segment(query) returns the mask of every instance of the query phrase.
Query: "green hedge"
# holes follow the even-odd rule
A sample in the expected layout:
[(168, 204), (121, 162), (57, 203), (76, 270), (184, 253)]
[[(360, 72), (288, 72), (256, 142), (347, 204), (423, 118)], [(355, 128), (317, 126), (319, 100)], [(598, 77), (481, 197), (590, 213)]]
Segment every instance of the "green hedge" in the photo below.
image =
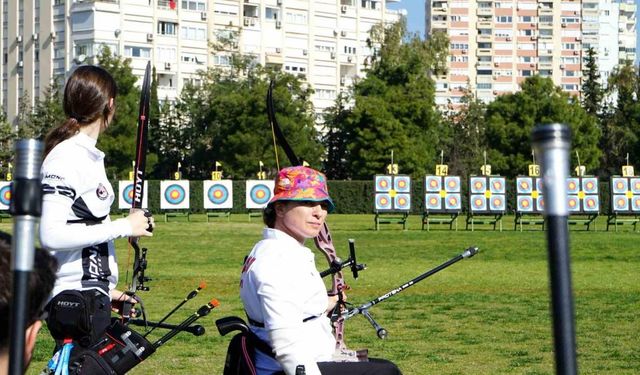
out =
[[(363, 214), (374, 213), (374, 180), (366, 181), (360, 180), (356, 181), (328, 181), (330, 194), (336, 206), (335, 213), (348, 214)], [(203, 185), (201, 180), (190, 181), (190, 213), (204, 213), (203, 202)], [(233, 206), (232, 213), (247, 213), (248, 211), (245, 207), (245, 180), (232, 181), (233, 191)], [(424, 198), (423, 179), (417, 181), (413, 179), (411, 189), (412, 193), (411, 214), (421, 214), (423, 210)], [(154, 213), (160, 213), (160, 181), (151, 179), (148, 183), (148, 199), (149, 209)], [(610, 201), (610, 182), (601, 180), (599, 184), (601, 214), (609, 213)], [(515, 179), (507, 179), (507, 213), (513, 213), (516, 207), (515, 186)], [(468, 183), (462, 182), (462, 206), (465, 213), (468, 206)], [(119, 213), (116, 200), (111, 213)], [(117, 181), (112, 181), (113, 188), (117, 191)]]

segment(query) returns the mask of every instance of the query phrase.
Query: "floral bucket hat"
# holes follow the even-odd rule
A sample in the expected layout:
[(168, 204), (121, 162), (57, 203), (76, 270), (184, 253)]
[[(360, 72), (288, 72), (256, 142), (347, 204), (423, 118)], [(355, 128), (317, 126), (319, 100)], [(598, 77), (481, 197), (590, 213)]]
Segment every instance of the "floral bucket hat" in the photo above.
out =
[(311, 168), (300, 166), (286, 167), (280, 170), (275, 180), (274, 195), (269, 204), (282, 200), (297, 201), (312, 201), (319, 202), (326, 201), (328, 208), (328, 212), (332, 212), (335, 207), (328, 193), (326, 179), (325, 175)]

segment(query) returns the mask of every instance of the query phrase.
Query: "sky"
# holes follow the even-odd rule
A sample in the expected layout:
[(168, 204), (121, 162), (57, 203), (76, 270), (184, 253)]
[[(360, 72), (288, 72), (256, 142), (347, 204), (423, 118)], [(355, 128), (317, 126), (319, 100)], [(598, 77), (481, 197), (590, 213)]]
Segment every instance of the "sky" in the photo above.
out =
[[(418, 32), (420, 36), (424, 38), (425, 18), (425, 0), (401, 0), (400, 2), (394, 3), (388, 3), (387, 7), (391, 9), (406, 9), (408, 14), (407, 21), (407, 27), (409, 32)], [(638, 36), (638, 31), (640, 28), (637, 27), (637, 35), (636, 54), (640, 49), (640, 39)], [(640, 10), (640, 0), (636, 0), (636, 5)]]

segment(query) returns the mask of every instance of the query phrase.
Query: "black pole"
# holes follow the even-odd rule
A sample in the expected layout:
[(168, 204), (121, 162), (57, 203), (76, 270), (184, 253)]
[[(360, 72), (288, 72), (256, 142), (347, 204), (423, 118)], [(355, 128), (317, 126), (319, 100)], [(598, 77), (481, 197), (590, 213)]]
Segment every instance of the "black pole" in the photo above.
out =
[(35, 240), (37, 223), (41, 215), (42, 201), (42, 194), (40, 174), (42, 149), (42, 143), (33, 139), (16, 141), (15, 148), (16, 167), (13, 181), (11, 185), (11, 193), (10, 212), (13, 217), (14, 225), (13, 229), (12, 254), (13, 287), (10, 320), (10, 354), (9, 375), (23, 375), (24, 369), (25, 333), (29, 308), (28, 290), (29, 276), (33, 269), (35, 249)]
[(570, 129), (566, 125), (558, 124), (539, 125), (532, 131), (532, 138), (534, 149), (540, 157), (543, 182), (543, 191), (545, 203), (544, 213), (547, 221), (547, 233), (548, 253), (552, 303), (552, 314), (556, 367), (556, 374), (571, 375), (577, 374), (577, 366), (575, 344), (574, 311), (571, 281), (568, 222), (568, 212), (566, 182), (568, 176), (569, 162), (569, 154), (571, 139)]

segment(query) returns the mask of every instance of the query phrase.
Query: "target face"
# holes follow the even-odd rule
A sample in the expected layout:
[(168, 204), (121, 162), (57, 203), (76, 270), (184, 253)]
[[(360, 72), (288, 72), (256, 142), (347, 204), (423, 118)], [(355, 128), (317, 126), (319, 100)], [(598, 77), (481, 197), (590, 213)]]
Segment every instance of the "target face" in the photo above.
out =
[(425, 194), (425, 206), (426, 210), (439, 210), (442, 208), (441, 205), (441, 198), (439, 194)]
[(375, 186), (376, 192), (388, 192), (391, 190), (392, 186), (392, 176), (382, 175), (378, 175), (376, 176), (375, 177)]
[(205, 209), (229, 209), (233, 207), (232, 180), (223, 180), (213, 181), (209, 180), (207, 181), (203, 181), (203, 195), (204, 193), (203, 201)]
[(161, 200), (161, 209), (189, 209), (189, 180), (166, 180), (161, 182), (160, 188)]
[(443, 189), (441, 189), (441, 176), (425, 176), (425, 180), (424, 184), (426, 193), (427, 192), (438, 192)]
[(640, 212), (640, 196), (634, 196), (631, 200), (631, 210), (634, 212)]
[(505, 192), (505, 178), (490, 178), (490, 190), (492, 194), (504, 194)]
[(599, 212), (599, 197), (596, 195), (589, 195), (584, 198), (583, 203), (583, 210), (590, 213), (595, 212)]
[[(131, 209), (134, 195), (134, 188), (133, 181), (123, 180), (118, 182), (118, 209)], [(148, 182), (144, 180), (144, 184), (142, 200), (142, 208), (148, 208), (148, 193)]]
[(482, 177), (471, 177), (470, 180), (470, 193), (473, 194), (484, 194), (486, 190), (486, 182), (487, 184), (486, 178)]
[(612, 199), (614, 212), (625, 212), (629, 211), (629, 199), (624, 195), (614, 195)]
[(575, 178), (568, 178), (567, 181), (567, 193), (570, 194), (578, 194), (579, 190), (579, 179)]
[(520, 212), (533, 212), (534, 210), (533, 202), (533, 198), (530, 196), (518, 196), (517, 199), (517, 211)]
[(0, 182), (0, 210), (8, 210), (11, 200), (11, 193), (10, 182), (6, 181), (8, 182)]
[(394, 205), (396, 210), (399, 210), (406, 211), (410, 210), (411, 204), (410, 194), (399, 194), (394, 197)]
[(392, 208), (392, 199), (389, 194), (381, 193), (375, 195), (375, 209), (379, 211), (386, 210), (391, 210)]
[(541, 196), (537, 198), (536, 201), (537, 210), (541, 212), (545, 211), (544, 210), (544, 198)]
[(262, 209), (268, 204), (271, 199), (273, 195), (274, 181), (252, 180), (247, 180), (246, 183), (246, 208), (251, 209)]
[(613, 194), (624, 194), (629, 190), (628, 187), (628, 179), (626, 178), (619, 178), (614, 177), (613, 179), (612, 177), (612, 189), (611, 189)]
[(597, 178), (590, 177), (588, 178), (583, 178), (582, 181), (583, 191), (587, 194), (597, 194), (598, 192), (598, 182)]
[(395, 190), (399, 193), (409, 193), (411, 184), (410, 181), (411, 181), (409, 176), (394, 176), (393, 183), (394, 181), (394, 190)]
[(518, 177), (516, 182), (517, 188), (517, 194), (528, 194), (532, 193), (533, 189), (533, 183), (532, 178), (528, 177)]
[(487, 209), (487, 204), (486, 199), (484, 195), (471, 195), (470, 198), (470, 205), (471, 211), (486, 211)]
[(494, 195), (488, 200), (490, 201), (489, 206), (490, 211), (496, 211), (500, 212), (505, 211), (506, 207), (505, 196), (503, 195)]
[(580, 205), (579, 198), (576, 196), (569, 196), (568, 199), (568, 210), (571, 212), (579, 212), (580, 210)]
[(461, 209), (461, 199), (460, 194), (447, 194), (445, 198), (445, 209), (449, 211), (460, 211)]
[(634, 194), (640, 194), (640, 178), (631, 178), (629, 181), (629, 190)]
[(460, 177), (458, 176), (447, 176), (445, 177), (444, 178), (444, 189), (446, 192), (450, 192), (457, 193), (461, 191)]

